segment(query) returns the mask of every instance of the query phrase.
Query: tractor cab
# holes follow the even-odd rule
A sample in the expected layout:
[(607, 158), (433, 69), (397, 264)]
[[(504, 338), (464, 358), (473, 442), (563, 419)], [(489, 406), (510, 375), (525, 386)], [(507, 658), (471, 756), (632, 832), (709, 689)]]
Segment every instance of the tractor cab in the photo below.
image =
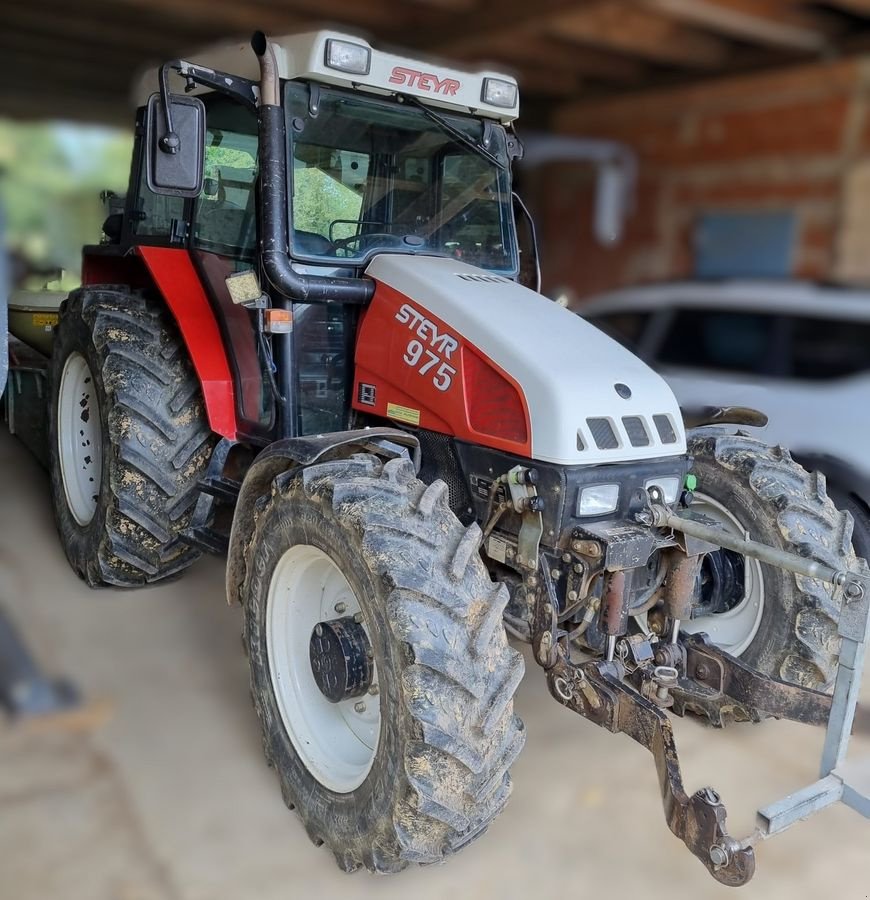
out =
[[(446, 257), (512, 280), (520, 272), (510, 167), (522, 150), (510, 127), (518, 112), (518, 89), (513, 78), (488, 72), (469, 73), (428, 65), (376, 50), (360, 39), (323, 31), (264, 42), (258, 59), (247, 44), (225, 45), (145, 74), (140, 82), (136, 149), (125, 216), (113, 243), (133, 251), (145, 261), (151, 279), (169, 281), (177, 264), (190, 262), (226, 343), (231, 344), (231, 387), (235, 433), (261, 445), (277, 436), (339, 430), (348, 426), (353, 336), (362, 305), (372, 296), (372, 280), (363, 277), (373, 258), (384, 253)], [(248, 272), (257, 276), (252, 300), (231, 296), (229, 276)], [(174, 71), (186, 80), (186, 95), (171, 93), (169, 75)], [(275, 96), (264, 98), (261, 68), (263, 61)], [(256, 307), (261, 288), (273, 294), (267, 311)], [(167, 254), (156, 248), (187, 250), (187, 254)], [(170, 131), (176, 146), (165, 146)], [(177, 319), (184, 332), (184, 309)]]

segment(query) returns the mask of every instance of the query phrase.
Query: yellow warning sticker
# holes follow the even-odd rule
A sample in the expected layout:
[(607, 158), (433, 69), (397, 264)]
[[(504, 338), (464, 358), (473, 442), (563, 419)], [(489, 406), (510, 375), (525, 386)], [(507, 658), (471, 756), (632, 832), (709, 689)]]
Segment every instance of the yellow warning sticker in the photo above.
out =
[(58, 314), (54, 313), (34, 313), (32, 316), (32, 323), (35, 326), (52, 327), (58, 324)]
[(387, 403), (387, 416), (394, 419), (414, 425), (419, 425), (420, 421), (420, 411), (418, 410), (391, 403)]

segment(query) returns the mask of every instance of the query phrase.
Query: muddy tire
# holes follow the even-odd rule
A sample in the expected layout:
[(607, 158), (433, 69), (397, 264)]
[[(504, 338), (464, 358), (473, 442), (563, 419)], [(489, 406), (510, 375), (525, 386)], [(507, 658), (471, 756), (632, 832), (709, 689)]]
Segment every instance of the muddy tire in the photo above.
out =
[(178, 537), (188, 524), (198, 495), (198, 481), (206, 469), (214, 441), (205, 416), (200, 387), (174, 323), (160, 304), (123, 289), (86, 288), (74, 292), (65, 303), (55, 337), (50, 373), (49, 443), (54, 515), (64, 549), (73, 568), (88, 585), (140, 586), (174, 575), (188, 566), (200, 555)]
[[(824, 475), (808, 472), (794, 461), (786, 449), (768, 446), (750, 437), (701, 428), (690, 435), (689, 450), (697, 480), (696, 503), (691, 507), (723, 521), (722, 509), (736, 522), (736, 531), (745, 530), (755, 540), (820, 561), (839, 570), (856, 565), (851, 542), (853, 524), (851, 515), (837, 510), (827, 494)], [(842, 592), (824, 583), (760, 563), (745, 559), (745, 605), (752, 590), (761, 601), (748, 623), (752, 629), (739, 639), (739, 657), (764, 674), (817, 690), (831, 690), (839, 657), (838, 625)], [(717, 640), (717, 614), (685, 624), (685, 630), (705, 631), (714, 642), (730, 649), (724, 640)], [(705, 712), (713, 718), (759, 719), (758, 711), (737, 708)], [(722, 624), (740, 610), (740, 605), (722, 615)]]
[[(286, 804), (298, 813), (312, 842), (329, 847), (341, 869), (393, 873), (412, 863), (437, 863), (481, 835), (507, 802), (512, 787), (508, 769), (524, 745), (524, 728), (513, 712), (513, 697), (524, 671), (523, 657), (508, 645), (501, 621), (507, 590), (491, 581), (478, 553), (479, 527), (464, 528), (449, 509), (447, 486), (439, 480), (427, 486), (416, 478), (410, 461), (399, 459), (385, 463), (363, 454), (347, 460), (326, 462), (277, 476), (261, 506), (246, 554), (244, 642), (250, 661), (252, 696), (261, 724), (267, 762), (276, 770)], [(332, 590), (344, 579), (349, 601), (334, 604), (347, 615), (355, 609), (369, 638), (378, 689), (364, 694), (364, 702), (377, 717), (362, 748), (343, 732), (321, 748), (321, 735), (306, 730), (310, 721), (332, 727), (341, 707), (318, 695), (307, 657), (294, 674), (302, 687), (287, 693), (282, 648), (287, 629), (273, 627), (285, 590), (295, 598), (297, 637), (307, 648), (314, 621), (324, 613), (314, 608), (305, 621), (305, 604), (320, 602), (334, 618)], [(289, 581), (279, 572), (300, 553), (328, 573), (318, 583)], [(355, 768), (341, 769), (346, 757), (332, 758), (349, 741), (346, 753)], [(310, 586), (292, 593), (290, 584)], [(354, 700), (345, 700), (348, 717)]]

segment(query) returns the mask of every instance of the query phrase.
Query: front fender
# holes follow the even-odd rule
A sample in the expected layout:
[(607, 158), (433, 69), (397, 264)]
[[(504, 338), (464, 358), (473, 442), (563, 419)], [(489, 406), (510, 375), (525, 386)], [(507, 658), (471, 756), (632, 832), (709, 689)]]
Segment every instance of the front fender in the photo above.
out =
[(245, 549), (253, 529), (256, 503), (269, 487), (276, 475), (294, 468), (301, 468), (326, 459), (352, 455), (359, 451), (392, 458), (407, 452), (412, 456), (416, 471), (420, 466), (420, 449), (418, 440), (413, 434), (387, 427), (363, 429), (284, 439), (272, 443), (258, 456), (246, 474), (237, 501), (231, 531), (227, 557), (226, 578), (227, 603), (241, 602), (241, 590), (245, 577)]

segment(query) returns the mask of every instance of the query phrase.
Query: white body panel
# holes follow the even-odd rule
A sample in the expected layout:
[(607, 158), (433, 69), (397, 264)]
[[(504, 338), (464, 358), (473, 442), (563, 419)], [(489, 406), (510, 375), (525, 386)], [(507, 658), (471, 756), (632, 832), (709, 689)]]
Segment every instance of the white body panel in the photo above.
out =
[[(491, 71), (467, 72), (431, 62), (416, 60), (377, 50), (361, 37), (323, 30), (315, 32), (269, 38), (275, 49), (279, 77), (283, 79), (306, 79), (384, 94), (398, 93), (413, 96), (430, 105), (495, 119), (507, 123), (516, 119), (519, 113), (519, 99), (512, 108), (502, 108), (482, 102), (484, 78), (492, 78), (516, 84), (514, 77)], [(259, 80), (259, 65), (248, 41), (238, 41), (214, 46), (185, 57), (187, 61), (255, 81)], [(325, 66), (326, 43), (330, 38), (367, 47), (371, 53), (371, 66), (366, 75), (344, 73)], [(158, 87), (158, 70), (152, 69), (142, 77), (135, 92), (137, 103), (144, 103)]]
[[(455, 260), (422, 256), (380, 255), (373, 260), (366, 273), (407, 296), (417, 306), (432, 313), (510, 374), (520, 384), (530, 413), (532, 458), (564, 465), (613, 463), (683, 454), (687, 448), (678, 404), (664, 380), (628, 351), (593, 326), (543, 296), (501, 276), (493, 275)], [(586, 421), (591, 417), (609, 418), (620, 446), (605, 450), (597, 448)], [(632, 446), (622, 423), (623, 416), (642, 416), (649, 436), (649, 446)], [(678, 439), (674, 443), (662, 444), (651, 417), (666, 414)], [(614, 387), (618, 382), (629, 386), (632, 397), (623, 400)], [(578, 432), (585, 449), (578, 449)]]

